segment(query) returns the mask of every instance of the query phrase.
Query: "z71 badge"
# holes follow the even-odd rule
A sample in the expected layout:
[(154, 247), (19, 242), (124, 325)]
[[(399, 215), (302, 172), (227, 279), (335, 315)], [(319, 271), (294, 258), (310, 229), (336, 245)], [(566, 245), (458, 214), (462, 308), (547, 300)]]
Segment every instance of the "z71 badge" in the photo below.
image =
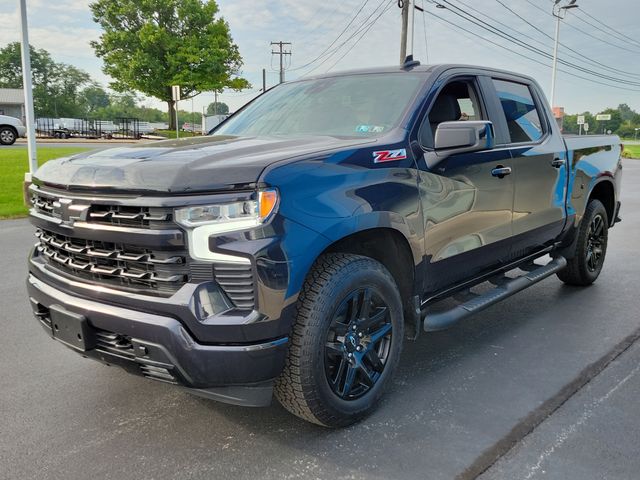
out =
[(406, 149), (398, 149), (396, 150), (390, 150), (373, 152), (374, 163), (382, 163), (386, 162), (397, 161), (407, 159)]

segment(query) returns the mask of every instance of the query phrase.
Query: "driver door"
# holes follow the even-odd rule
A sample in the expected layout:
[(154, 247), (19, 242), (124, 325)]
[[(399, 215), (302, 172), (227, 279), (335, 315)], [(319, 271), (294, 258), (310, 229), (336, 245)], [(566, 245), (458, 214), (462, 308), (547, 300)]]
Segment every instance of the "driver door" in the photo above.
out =
[(446, 121), (491, 120), (493, 115), (491, 102), (483, 102), (480, 78), (464, 76), (447, 81), (429, 105), (419, 133), (420, 142), (423, 148), (422, 158), (418, 159), (420, 192), (424, 221), (426, 260), (425, 277), (426, 293), (434, 293), (450, 287), (510, 260), (514, 194), (513, 175), (495, 176), (495, 168), (512, 168), (511, 153), (500, 137), (496, 136), (496, 148), (485, 151), (446, 155), (446, 152), (438, 152), (438, 158), (445, 157), (436, 161), (433, 139), (439, 124)]

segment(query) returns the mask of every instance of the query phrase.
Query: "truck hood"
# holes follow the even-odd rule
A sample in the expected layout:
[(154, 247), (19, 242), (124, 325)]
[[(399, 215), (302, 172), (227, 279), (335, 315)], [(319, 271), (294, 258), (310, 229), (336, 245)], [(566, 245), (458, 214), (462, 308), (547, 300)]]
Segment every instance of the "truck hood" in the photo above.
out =
[(251, 187), (257, 182), (262, 171), (272, 163), (287, 160), (293, 161), (314, 154), (321, 154), (374, 142), (374, 139), (348, 139), (324, 136), (287, 137), (246, 137), (206, 136), (181, 140), (171, 140), (120, 148), (84, 153), (71, 157), (48, 162), (35, 173), (34, 182), (68, 190), (106, 190), (136, 192), (181, 193), (201, 192)]

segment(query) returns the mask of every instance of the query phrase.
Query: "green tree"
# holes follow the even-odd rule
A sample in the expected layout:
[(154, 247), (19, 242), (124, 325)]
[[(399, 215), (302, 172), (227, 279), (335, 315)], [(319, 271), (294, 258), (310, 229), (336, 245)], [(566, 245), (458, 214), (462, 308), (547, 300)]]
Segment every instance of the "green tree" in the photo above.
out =
[(91, 42), (96, 54), (104, 61), (104, 72), (116, 80), (110, 85), (114, 90), (123, 92), (134, 90), (168, 103), (170, 126), (174, 128), (174, 104), (171, 93), (171, 85), (181, 85), (181, 98), (190, 98), (205, 91), (229, 89), (239, 90), (250, 87), (249, 82), (237, 75), (243, 62), (237, 46), (232, 40), (227, 22), (217, 16), (219, 9), (215, 0), (97, 0), (90, 4), (94, 20), (104, 29), (99, 41)]
[(109, 95), (107, 93), (102, 87), (95, 83), (83, 89), (80, 93), (80, 101), (84, 106), (87, 116), (92, 117), (95, 112), (102, 108), (108, 107), (110, 103)]
[[(30, 47), (32, 66), (32, 77), (35, 115), (40, 117), (44, 116), (67, 117), (84, 116), (84, 106), (79, 96), (79, 92), (87, 85), (91, 84), (91, 78), (87, 73), (73, 66), (62, 63), (55, 62), (46, 50)], [(19, 42), (9, 44), (0, 50), (0, 88), (22, 88), (22, 72)]]
[(623, 123), (632, 121), (634, 117), (636, 114), (636, 112), (630, 108), (628, 104), (624, 103), (623, 103), (619, 105), (617, 109), (620, 115), (620, 117)]
[[(0, 88), (22, 88), (21, 46), (19, 42), (13, 42), (0, 49)], [(55, 63), (48, 52), (42, 49), (36, 49), (32, 46), (30, 46), (32, 81), (34, 85), (38, 85), (45, 84), (55, 68)]]
[(621, 116), (620, 112), (616, 109), (612, 108), (609, 108), (600, 113), (611, 115), (611, 120), (607, 121), (596, 121), (597, 126), (597, 130), (594, 130), (594, 133), (606, 133), (606, 131), (611, 130), (612, 133), (616, 133), (619, 129), (622, 123)]
[(209, 104), (207, 108), (206, 113), (209, 115), (225, 115), (229, 114), (229, 107), (226, 103), (222, 102), (217, 102), (217, 108), (215, 103), (213, 103)]

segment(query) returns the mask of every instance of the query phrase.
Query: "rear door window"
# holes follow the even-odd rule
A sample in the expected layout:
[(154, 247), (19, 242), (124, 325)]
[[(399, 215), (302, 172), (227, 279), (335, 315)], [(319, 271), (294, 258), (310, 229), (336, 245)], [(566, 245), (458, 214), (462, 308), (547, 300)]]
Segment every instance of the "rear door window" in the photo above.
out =
[(538, 110), (529, 86), (515, 82), (493, 79), (494, 85), (506, 118), (511, 143), (516, 143), (535, 142), (541, 139), (544, 134), (541, 116)]

